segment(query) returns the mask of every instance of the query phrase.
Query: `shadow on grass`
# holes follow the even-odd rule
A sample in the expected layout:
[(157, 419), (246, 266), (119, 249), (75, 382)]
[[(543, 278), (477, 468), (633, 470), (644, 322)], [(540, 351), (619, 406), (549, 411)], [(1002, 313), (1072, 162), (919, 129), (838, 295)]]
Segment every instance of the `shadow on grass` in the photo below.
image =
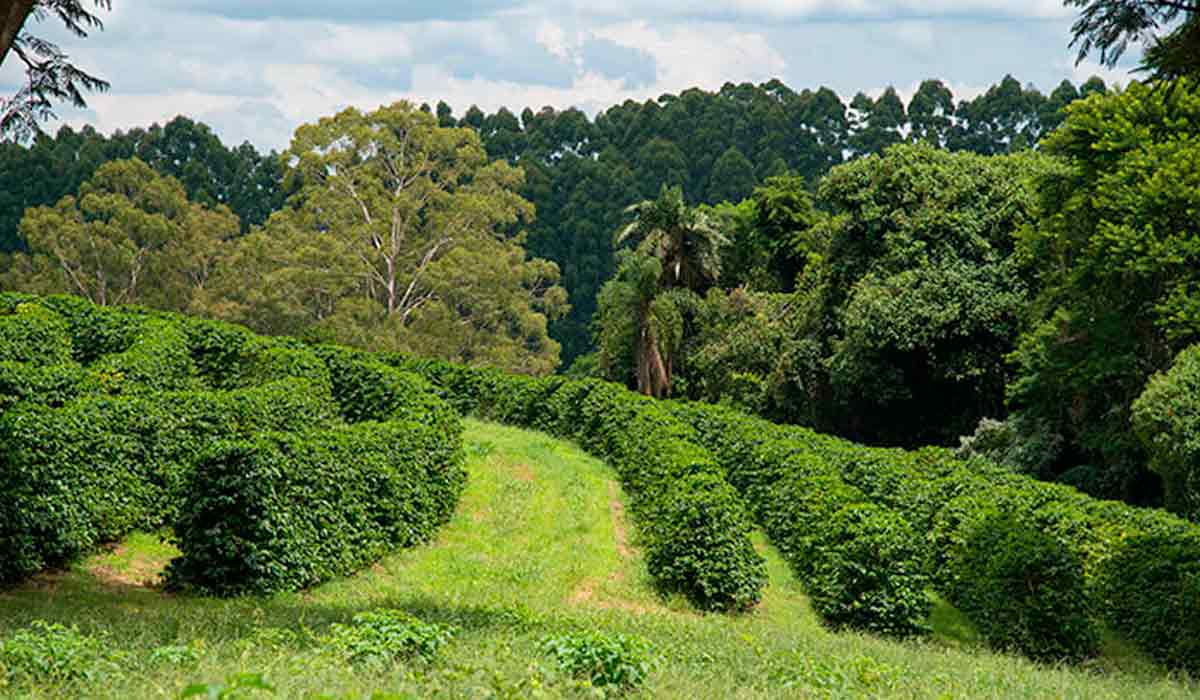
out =
[(449, 603), (423, 595), (379, 598), (342, 603), (312, 600), (304, 593), (270, 596), (247, 596), (224, 599), (164, 592), (158, 588), (116, 581), (87, 569), (77, 568), (68, 572), (44, 572), (18, 587), (0, 590), (0, 640), (38, 620), (77, 627), (84, 633), (104, 635), (109, 640), (127, 648), (197, 642), (212, 644), (257, 638), (263, 631), (284, 630), (276, 646), (304, 648), (335, 623), (349, 624), (358, 613), (383, 609), (397, 609), (425, 621), (455, 626), (467, 637), (504, 630), (526, 633), (545, 628), (549, 623), (522, 606), (512, 607)]

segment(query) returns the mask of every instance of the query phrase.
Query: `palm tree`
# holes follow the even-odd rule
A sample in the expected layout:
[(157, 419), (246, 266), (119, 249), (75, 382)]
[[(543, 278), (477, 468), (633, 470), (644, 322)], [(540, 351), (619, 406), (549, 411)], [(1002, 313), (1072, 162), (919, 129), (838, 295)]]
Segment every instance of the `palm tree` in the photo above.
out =
[(629, 241), (638, 241), (636, 251), (623, 254), (617, 275), (601, 292), (599, 321), (602, 364), (617, 366), (619, 354), (630, 351), (638, 391), (659, 398), (670, 396), (675, 356), (682, 342), (684, 312), (696, 300), (696, 294), (715, 283), (720, 272), (720, 252), (728, 241), (705, 214), (686, 205), (680, 188), (664, 186), (658, 198), (632, 205), (625, 211), (635, 215), (635, 219), (616, 234), (614, 241), (618, 246)]
[(703, 212), (687, 206), (680, 187), (664, 186), (658, 198), (637, 203), (627, 208), (626, 213), (635, 215), (633, 221), (618, 232), (613, 242), (618, 246), (630, 240), (638, 240), (638, 252), (658, 258), (662, 266), (661, 288), (667, 289), (681, 287), (695, 291), (702, 291), (716, 282), (720, 272), (720, 256), (722, 247), (728, 244), (728, 240), (716, 227), (711, 219)]

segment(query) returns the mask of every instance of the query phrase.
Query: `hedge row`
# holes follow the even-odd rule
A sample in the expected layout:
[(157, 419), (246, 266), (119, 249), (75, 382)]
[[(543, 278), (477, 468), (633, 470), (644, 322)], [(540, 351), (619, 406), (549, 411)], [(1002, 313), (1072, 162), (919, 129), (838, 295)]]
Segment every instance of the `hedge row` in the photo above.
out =
[(266, 433), (247, 439), (220, 442), (207, 452), (189, 481), (173, 528), (182, 556), (171, 563), (166, 576), (170, 587), (220, 595), (229, 595), (297, 590), (359, 569), (395, 549), (429, 540), (437, 526), (449, 520), (464, 484), (460, 434), (417, 422), (395, 420), (295, 433)]
[[(697, 427), (704, 443), (729, 469), (729, 480), (747, 499), (765, 529), (803, 578), (819, 558), (821, 522), (829, 517), (830, 501), (864, 500), (903, 517), (909, 526), (888, 543), (913, 537), (918, 546), (888, 567), (920, 565), (935, 588), (971, 618), (991, 645), (1042, 660), (1076, 660), (1096, 653), (1101, 623), (1111, 626), (1168, 666), (1200, 673), (1200, 528), (1164, 512), (1094, 500), (1069, 487), (1037, 481), (990, 464), (957, 460), (949, 451), (931, 447), (913, 452), (865, 447), (800, 428), (777, 426), (726, 408), (696, 404), (677, 404), (674, 410)], [(830, 519), (829, 530), (844, 529)], [(807, 492), (790, 482), (807, 483)]]
[[(239, 326), (134, 308), (104, 309), (77, 298), (0, 294), (0, 474), (0, 582), (16, 581), (49, 566), (61, 565), (133, 530), (201, 522), (220, 499), (205, 501), (217, 485), (196, 474), (197, 465), (232, 460), (206, 453), (212, 444), (236, 445), (258, 476), (272, 477), (239, 501), (225, 503), (225, 515), (244, 526), (241, 532), (191, 527), (180, 537), (186, 556), (173, 567), (175, 584), (216, 592), (289, 589), (349, 571), (350, 563), (374, 560), (381, 551), (427, 538), (435, 525), (447, 521), (463, 485), (460, 418), (421, 377), (387, 366), (370, 354), (328, 346), (313, 348), (293, 339), (260, 337)], [(254, 493), (313, 495), (304, 480), (325, 481), (334, 493), (290, 500), (255, 501)], [(263, 466), (290, 449), (305, 457), (278, 474)], [(369, 490), (353, 494), (338, 465), (353, 466)], [(319, 531), (284, 537), (287, 523), (307, 523)], [(399, 421), (348, 433), (344, 422)], [(255, 554), (237, 565), (218, 559), (245, 555), (248, 541)], [(276, 532), (275, 538), (254, 543), (253, 532)], [(354, 440), (379, 438), (388, 445), (354, 445)], [(220, 578), (247, 574), (239, 566), (255, 569), (246, 580)], [(364, 509), (373, 513), (371, 521), (353, 521)], [(284, 561), (285, 574), (270, 568)]]
[(0, 422), (0, 581), (16, 581), (49, 566), (61, 565), (131, 531), (160, 526), (173, 517), (184, 484), (203, 450), (214, 440), (249, 435), (262, 430), (298, 430), (338, 421), (332, 397), (303, 379), (291, 379), (262, 387), (229, 392), (168, 392), (147, 395), (85, 397), (58, 409), (30, 406), (5, 412)]
[(703, 442), (726, 470), (729, 482), (742, 494), (760, 524), (806, 588), (816, 612), (833, 628), (851, 628), (896, 636), (923, 634), (931, 605), (924, 559), (914, 528), (898, 510), (870, 502), (862, 491), (846, 482), (836, 468), (807, 445), (790, 439), (788, 430), (730, 409), (674, 401), (670, 406), (675, 415), (696, 427)]
[(423, 374), (458, 410), (522, 427), (542, 430), (573, 441), (613, 465), (631, 499), (631, 510), (642, 540), (650, 576), (664, 590), (681, 592), (699, 608), (713, 610), (745, 610), (759, 602), (766, 582), (765, 564), (749, 540), (752, 524), (737, 494), (724, 481), (724, 473), (708, 451), (699, 445), (695, 431), (659, 403), (613, 384), (593, 380), (570, 381), (560, 377), (534, 378), (384, 353), (380, 358), (394, 366)]
[(83, 367), (72, 362), (58, 365), (38, 366), (23, 362), (0, 361), (0, 412), (7, 411), (23, 403), (54, 407), (58, 407), (85, 394), (93, 393), (99, 389), (99, 385)]
[(14, 313), (19, 306), (30, 305), (46, 309), (56, 314), (65, 321), (70, 340), (71, 355), (76, 362), (87, 366), (101, 356), (122, 352), (127, 349), (140, 329), (143, 319), (148, 312), (138, 309), (119, 309), (97, 306), (82, 298), (66, 295), (41, 296), (19, 293), (5, 292), (0, 294), (0, 315)]
[(186, 335), (178, 325), (163, 319), (145, 319), (129, 347), (122, 352), (106, 355), (96, 360), (89, 368), (108, 393), (153, 393), (171, 391), (186, 391), (200, 388)]

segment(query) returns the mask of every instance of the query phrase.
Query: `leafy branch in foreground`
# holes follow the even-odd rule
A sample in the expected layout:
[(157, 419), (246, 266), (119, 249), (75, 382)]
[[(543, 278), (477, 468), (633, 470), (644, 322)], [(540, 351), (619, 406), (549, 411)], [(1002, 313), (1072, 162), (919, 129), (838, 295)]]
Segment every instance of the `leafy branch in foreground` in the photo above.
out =
[[(66, 101), (79, 108), (87, 107), (84, 92), (105, 92), (109, 87), (109, 83), (79, 68), (70, 61), (68, 55), (56, 44), (29, 34), (24, 27), (30, 17), (39, 22), (53, 14), (62, 20), (67, 29), (78, 37), (86, 38), (91, 29), (103, 29), (103, 24), (98, 15), (88, 11), (80, 0), (17, 0), (0, 14), (0, 66), (11, 54), (25, 65), (26, 83), (11, 97), (0, 97), (0, 137), (22, 142), (40, 133), (39, 122), (54, 118), (54, 103)], [(95, 6), (111, 11), (111, 0), (95, 0)]]

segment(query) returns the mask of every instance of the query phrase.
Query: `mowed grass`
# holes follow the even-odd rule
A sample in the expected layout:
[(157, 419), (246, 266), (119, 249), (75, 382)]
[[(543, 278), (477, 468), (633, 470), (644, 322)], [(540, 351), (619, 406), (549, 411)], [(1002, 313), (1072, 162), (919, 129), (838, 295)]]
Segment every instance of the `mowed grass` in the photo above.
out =
[[(260, 673), (276, 690), (274, 696), (257, 690), (236, 697), (365, 698), (379, 691), (401, 697), (466, 698), (595, 697), (599, 691), (559, 671), (538, 645), (546, 635), (587, 631), (641, 637), (653, 649), (654, 666), (639, 697), (704, 698), (1163, 698), (1196, 697), (1200, 689), (1181, 679), (1173, 679), (1118, 642), (1111, 642), (1104, 657), (1085, 668), (1050, 668), (980, 649), (970, 625), (952, 608), (941, 603), (934, 611), (935, 636), (927, 641), (903, 643), (823, 630), (780, 556), (762, 541), (758, 543), (769, 561), (770, 584), (761, 606), (743, 616), (701, 615), (676, 598), (662, 599), (648, 584), (632, 524), (625, 518), (623, 497), (609, 468), (573, 446), (542, 435), (470, 420), (467, 431), (470, 481), (455, 518), (430, 545), (402, 552), (355, 576), (303, 593), (266, 598), (215, 600), (165, 594), (154, 587), (157, 575), (174, 552), (155, 535), (138, 535), (66, 572), (46, 575), (16, 589), (0, 591), (0, 640), (38, 620), (64, 624), (101, 639), (113, 663), (96, 665), (90, 678), (59, 683), (5, 684), (0, 670), (0, 697), (174, 698), (193, 682), (216, 682), (238, 673)], [(332, 624), (349, 622), (354, 614), (380, 608), (400, 609), (427, 621), (455, 626), (454, 639), (431, 661), (406, 661), (391, 665), (349, 666), (322, 642)]]

